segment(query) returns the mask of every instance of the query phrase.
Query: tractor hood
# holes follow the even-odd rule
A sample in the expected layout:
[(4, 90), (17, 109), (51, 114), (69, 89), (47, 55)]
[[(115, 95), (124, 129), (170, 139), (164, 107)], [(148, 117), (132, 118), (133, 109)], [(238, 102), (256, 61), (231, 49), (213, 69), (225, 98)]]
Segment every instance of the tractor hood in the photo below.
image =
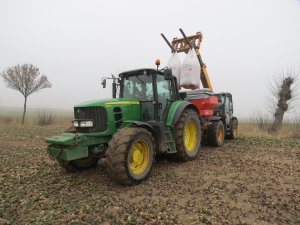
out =
[(99, 106), (110, 107), (114, 105), (138, 105), (140, 104), (138, 99), (130, 98), (114, 98), (110, 99), (96, 100), (85, 102), (84, 102), (80, 104), (74, 106), (75, 108), (80, 107), (86, 107)]
[(138, 99), (130, 98), (113, 98), (111, 99), (106, 99), (90, 101), (79, 104), (74, 106), (75, 119), (92, 119), (95, 123), (93, 128), (82, 130), (81, 128), (76, 132), (83, 133), (100, 133), (104, 136), (108, 136), (114, 134), (118, 128), (122, 127), (126, 121), (133, 120), (140, 121), (141, 117), (141, 107), (140, 103)]

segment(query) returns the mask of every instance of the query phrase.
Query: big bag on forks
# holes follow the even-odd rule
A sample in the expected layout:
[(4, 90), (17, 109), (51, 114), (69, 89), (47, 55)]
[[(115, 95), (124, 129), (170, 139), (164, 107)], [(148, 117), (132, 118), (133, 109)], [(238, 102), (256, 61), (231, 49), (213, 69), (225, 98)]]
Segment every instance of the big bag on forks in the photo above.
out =
[(190, 49), (183, 62), (182, 67), (180, 81), (180, 87), (182, 87), (186, 89), (190, 89), (194, 90), (195, 89), (199, 89), (200, 85), (200, 74), (201, 68), (194, 48)]
[(181, 68), (181, 62), (179, 57), (177, 53), (175, 53), (177, 52), (173, 53), (169, 60), (167, 64), (167, 67), (171, 69), (172, 71), (172, 75), (176, 77), (177, 80), (177, 84), (178, 88), (180, 84)]

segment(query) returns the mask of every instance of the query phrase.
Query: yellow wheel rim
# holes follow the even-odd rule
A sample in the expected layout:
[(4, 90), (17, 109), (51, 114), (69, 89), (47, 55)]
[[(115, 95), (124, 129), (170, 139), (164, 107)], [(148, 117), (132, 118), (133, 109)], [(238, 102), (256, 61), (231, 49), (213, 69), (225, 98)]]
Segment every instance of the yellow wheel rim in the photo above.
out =
[(224, 132), (222, 128), (222, 127), (221, 125), (218, 129), (218, 141), (220, 144), (223, 140)]
[(143, 140), (137, 140), (132, 146), (129, 153), (129, 166), (132, 173), (136, 175), (139, 175), (143, 173), (147, 167), (149, 163), (150, 152), (148, 144)]
[(198, 139), (198, 134), (197, 123), (193, 120), (189, 120), (186, 124), (184, 128), (184, 143), (187, 151), (190, 152), (194, 151), (196, 147)]
[(237, 126), (234, 126), (233, 133), (234, 138), (238, 137), (237, 136)]

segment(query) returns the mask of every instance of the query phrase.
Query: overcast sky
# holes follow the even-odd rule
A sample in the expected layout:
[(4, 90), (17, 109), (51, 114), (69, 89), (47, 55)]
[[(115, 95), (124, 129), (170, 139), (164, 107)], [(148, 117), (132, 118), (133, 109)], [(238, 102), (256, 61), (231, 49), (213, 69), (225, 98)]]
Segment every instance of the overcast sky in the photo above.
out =
[[(268, 83), (273, 76), (289, 69), (300, 72), (300, 0), (236, 0), (218, 1), (214, 0), (168, 1), (149, 1), (133, 0), (129, 1), (55, 0), (48, 1), (36, 0), (0, 0), (0, 71), (17, 64), (30, 63), (40, 68), (41, 72), (45, 74), (53, 85), (52, 89), (45, 89), (29, 97), (27, 106), (34, 108), (71, 109), (75, 104), (89, 100), (111, 97), (111, 88), (101, 89), (101, 77), (119, 73), (125, 70), (143, 67), (155, 67), (155, 59), (160, 57), (162, 65), (166, 64), (170, 56), (170, 50), (159, 34), (162, 32), (170, 39), (181, 36), (177, 28), (182, 28), (188, 36), (200, 31), (204, 34), (201, 51), (203, 60), (206, 64), (213, 87), (215, 92), (225, 91), (233, 93), (235, 114), (240, 117), (247, 117), (254, 111), (265, 108)], [(22, 106), (24, 100), (21, 94), (6, 87), (1, 78), (0, 83), (0, 106)]]

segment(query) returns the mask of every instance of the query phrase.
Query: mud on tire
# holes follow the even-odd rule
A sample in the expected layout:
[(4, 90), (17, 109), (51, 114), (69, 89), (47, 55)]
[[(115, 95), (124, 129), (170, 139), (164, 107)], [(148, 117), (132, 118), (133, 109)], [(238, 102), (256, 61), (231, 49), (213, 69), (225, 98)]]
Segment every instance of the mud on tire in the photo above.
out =
[(236, 140), (238, 136), (238, 123), (237, 119), (233, 119), (231, 123), (231, 127), (230, 132), (227, 136), (228, 139), (232, 140)]
[(223, 122), (220, 119), (219, 121), (215, 121), (209, 126), (207, 136), (209, 145), (216, 147), (219, 147), (223, 145), (224, 144), (225, 134), (225, 130)]

